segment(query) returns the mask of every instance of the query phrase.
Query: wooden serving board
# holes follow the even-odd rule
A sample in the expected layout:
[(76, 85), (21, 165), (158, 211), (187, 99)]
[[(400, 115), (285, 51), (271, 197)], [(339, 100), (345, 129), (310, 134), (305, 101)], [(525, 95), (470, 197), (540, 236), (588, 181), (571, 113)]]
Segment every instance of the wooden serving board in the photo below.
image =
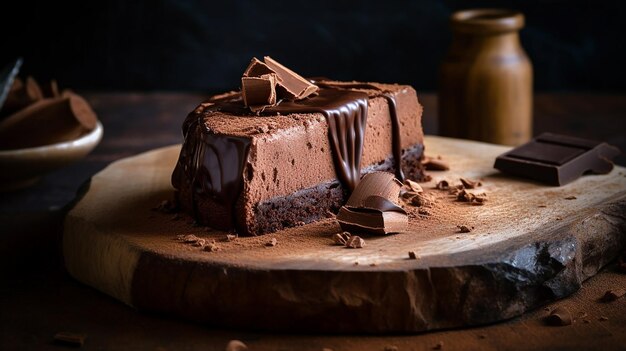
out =
[[(430, 136), (425, 141), (427, 156), (440, 155), (451, 164), (451, 171), (430, 173), (434, 180), (421, 185), (437, 200), (424, 217), (411, 208), (410, 232), (382, 237), (363, 236), (367, 245), (361, 249), (351, 249), (334, 245), (330, 237), (341, 230), (333, 218), (268, 235), (226, 241), (226, 233), (194, 226), (189, 216), (164, 213), (150, 210), (174, 194), (169, 178), (178, 156), (179, 146), (167, 147), (115, 162), (92, 178), (90, 186), (65, 219), (63, 250), (67, 269), (75, 278), (141, 310), (173, 315), (218, 326), (271, 330), (318, 332), (411, 332), (491, 323), (517, 316), (527, 310), (572, 293), (626, 247), (626, 169), (617, 166), (609, 175), (588, 175), (564, 187), (549, 187), (530, 181), (506, 177), (492, 168), (495, 157), (509, 148), (501, 146)], [(483, 207), (457, 201), (445, 191), (434, 189), (435, 182), (444, 179), (456, 184), (460, 176), (481, 180), (488, 200)], [(179, 234), (192, 234), (217, 243), (221, 250), (208, 252), (176, 240)], [(457, 225), (475, 227), (470, 233), (459, 233)], [(265, 246), (272, 237), (277, 240), (277, 246)], [(408, 251), (414, 251), (419, 258), (409, 260)]]

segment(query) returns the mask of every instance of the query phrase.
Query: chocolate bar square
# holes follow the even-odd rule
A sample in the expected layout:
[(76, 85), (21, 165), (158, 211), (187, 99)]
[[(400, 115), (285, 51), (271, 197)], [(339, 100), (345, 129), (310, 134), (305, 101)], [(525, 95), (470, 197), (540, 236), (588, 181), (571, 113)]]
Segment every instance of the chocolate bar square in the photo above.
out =
[(527, 143), (497, 157), (494, 167), (505, 173), (537, 180), (552, 185), (558, 186), (566, 184), (578, 178), (586, 173), (603, 174), (609, 173), (613, 167), (612, 159), (619, 154), (620, 150), (603, 142), (596, 141), (548, 133), (544, 133)]

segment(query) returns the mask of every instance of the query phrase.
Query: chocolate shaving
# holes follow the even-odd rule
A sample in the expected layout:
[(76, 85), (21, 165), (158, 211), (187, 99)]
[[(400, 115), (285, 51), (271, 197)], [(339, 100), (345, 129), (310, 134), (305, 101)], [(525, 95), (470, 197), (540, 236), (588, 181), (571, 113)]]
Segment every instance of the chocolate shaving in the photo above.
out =
[(566, 326), (572, 324), (572, 318), (571, 314), (567, 308), (563, 307), (558, 307), (554, 309), (546, 319), (547, 324), (555, 326)]
[(446, 171), (450, 169), (448, 163), (444, 161), (439, 158), (435, 159), (431, 157), (425, 157), (422, 161), (422, 165), (424, 166), (426, 170), (439, 171)]
[(474, 228), (475, 227), (471, 227), (464, 225), (457, 225), (458, 228), (460, 233), (467, 233), (471, 232)]
[(365, 240), (358, 236), (351, 236), (349, 240), (346, 243), (346, 247), (351, 248), (363, 248), (365, 245)]
[(620, 298), (626, 294), (626, 290), (624, 289), (615, 289), (611, 290), (607, 290), (602, 299), (605, 302), (611, 302), (616, 300)]
[(436, 185), (435, 188), (441, 190), (449, 190), (450, 188), (448, 181), (444, 180), (440, 180)]
[(423, 192), (423, 188), (416, 182), (409, 179), (406, 179), (405, 181), (405, 185), (407, 185), (413, 192), (418, 193)]
[(383, 234), (395, 233), (405, 231), (408, 225), (408, 218), (405, 211), (397, 204), (399, 194), (402, 184), (395, 178), (393, 174), (385, 172), (374, 172), (365, 175), (361, 180), (349, 198), (345, 206), (342, 206), (336, 218), (344, 231), (353, 232), (367, 232), (375, 234)]
[(333, 237), (333, 241), (336, 243), (334, 244), (345, 246), (350, 239), (351, 235), (351, 234), (347, 232), (342, 232), (344, 233), (336, 233)]
[(482, 185), (483, 184), (479, 181), (475, 181), (464, 178), (460, 178), (460, 180), (462, 184), (465, 189), (473, 189)]

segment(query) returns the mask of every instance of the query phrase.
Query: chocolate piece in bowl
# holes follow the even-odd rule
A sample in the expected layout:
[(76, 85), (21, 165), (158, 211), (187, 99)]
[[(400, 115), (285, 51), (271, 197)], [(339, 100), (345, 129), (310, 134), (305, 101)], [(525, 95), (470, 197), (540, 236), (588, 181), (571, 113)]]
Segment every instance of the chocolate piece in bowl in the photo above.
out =
[(336, 213), (356, 186), (362, 175), (375, 171), (391, 171), (400, 179), (422, 180), (424, 176), (421, 160), (423, 156), (423, 134), (421, 126), (422, 107), (417, 100), (415, 90), (409, 86), (393, 84), (321, 81), (303, 83), (294, 72), (266, 57), (264, 62), (253, 60), (243, 76), (276, 74), (277, 103), (255, 112), (245, 106), (241, 92), (232, 92), (219, 95), (203, 103), (191, 112), (183, 124), (184, 143), (172, 179), (181, 208), (201, 223), (222, 230), (236, 229), (241, 235), (259, 235), (325, 218), (328, 211)]

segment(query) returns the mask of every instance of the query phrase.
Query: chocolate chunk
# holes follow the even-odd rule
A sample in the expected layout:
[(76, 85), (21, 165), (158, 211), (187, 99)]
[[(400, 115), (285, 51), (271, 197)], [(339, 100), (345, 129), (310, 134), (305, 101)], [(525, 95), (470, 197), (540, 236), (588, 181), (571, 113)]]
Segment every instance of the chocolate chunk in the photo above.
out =
[(436, 185), (435, 188), (441, 190), (449, 190), (450, 187), (448, 181), (444, 180), (440, 180)]
[(244, 72), (242, 77), (259, 77), (265, 75), (272, 74), (276, 74), (276, 72), (270, 68), (264, 63), (255, 57), (253, 57), (250, 63)]
[(624, 289), (615, 289), (611, 290), (608, 290), (604, 295), (602, 299), (602, 300), (606, 302), (610, 302), (614, 301), (618, 299), (626, 294), (626, 290)]
[(560, 326), (572, 325), (572, 319), (571, 314), (568, 309), (562, 307), (558, 307), (554, 309), (546, 319), (546, 321), (549, 325)]
[(611, 159), (620, 154), (620, 150), (606, 143), (548, 133), (544, 133), (527, 143), (497, 157), (494, 167), (505, 173), (532, 179), (551, 185), (560, 186), (568, 183), (580, 177), (585, 173), (604, 174), (608, 173), (614, 168)]
[(305, 98), (318, 91), (318, 87), (291, 70), (268, 56), (264, 56), (264, 61), (267, 66), (277, 74), (279, 78), (278, 85), (281, 91), (282, 95), (281, 97), (291, 100), (300, 100)]
[(391, 173), (383, 172), (374, 172), (365, 175), (360, 181), (345, 205), (340, 208), (337, 218), (343, 230), (350, 232), (367, 232), (375, 234), (384, 234), (395, 233), (405, 231), (408, 225), (408, 218), (406, 212), (401, 207), (396, 204), (398, 200), (401, 184)]
[(418, 255), (413, 251), (409, 251), (408, 254), (409, 258), (412, 259), (418, 259)]
[(276, 74), (266, 74), (259, 77), (241, 77), (242, 89), (242, 95), (245, 106), (250, 108), (254, 112), (263, 110), (266, 106), (272, 106), (276, 104), (276, 93), (275, 89), (276, 83)]
[(465, 225), (460, 225), (456, 226), (458, 227), (460, 233), (467, 233), (471, 232), (474, 227), (470, 227)]

